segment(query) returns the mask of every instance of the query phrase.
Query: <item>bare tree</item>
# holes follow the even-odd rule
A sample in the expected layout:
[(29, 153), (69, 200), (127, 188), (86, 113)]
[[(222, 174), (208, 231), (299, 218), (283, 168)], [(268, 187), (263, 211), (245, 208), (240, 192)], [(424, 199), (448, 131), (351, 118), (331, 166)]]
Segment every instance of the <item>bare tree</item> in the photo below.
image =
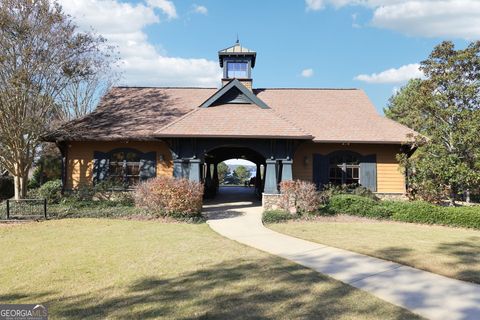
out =
[(63, 92), (72, 85), (90, 77), (98, 72), (98, 62), (104, 54), (102, 49), (105, 45), (105, 39), (88, 33), (80, 32), (69, 16), (65, 15), (58, 4), (49, 0), (0, 0), (0, 165), (6, 168), (14, 177), (16, 199), (25, 198), (28, 174), (40, 144), (40, 139), (55, 119), (59, 119), (59, 102)]

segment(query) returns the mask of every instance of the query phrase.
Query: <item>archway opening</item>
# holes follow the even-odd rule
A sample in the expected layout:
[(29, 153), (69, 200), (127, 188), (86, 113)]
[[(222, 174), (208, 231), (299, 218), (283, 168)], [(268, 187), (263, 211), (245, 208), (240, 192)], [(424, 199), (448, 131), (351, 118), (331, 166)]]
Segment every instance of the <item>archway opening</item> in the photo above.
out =
[(231, 197), (241, 199), (250, 197), (260, 199), (263, 191), (265, 168), (265, 157), (258, 152), (248, 147), (228, 146), (223, 146), (212, 149), (205, 153), (204, 158), (204, 172), (203, 172), (205, 187), (205, 197), (210, 198), (218, 196), (225, 198)]

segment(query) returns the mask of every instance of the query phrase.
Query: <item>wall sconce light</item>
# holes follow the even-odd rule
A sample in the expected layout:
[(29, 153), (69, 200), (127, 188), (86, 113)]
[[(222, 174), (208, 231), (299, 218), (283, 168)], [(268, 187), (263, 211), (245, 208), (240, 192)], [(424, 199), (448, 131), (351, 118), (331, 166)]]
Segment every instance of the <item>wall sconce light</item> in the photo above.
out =
[(304, 165), (307, 166), (308, 165), (310, 161), (309, 156), (305, 156), (304, 159)]

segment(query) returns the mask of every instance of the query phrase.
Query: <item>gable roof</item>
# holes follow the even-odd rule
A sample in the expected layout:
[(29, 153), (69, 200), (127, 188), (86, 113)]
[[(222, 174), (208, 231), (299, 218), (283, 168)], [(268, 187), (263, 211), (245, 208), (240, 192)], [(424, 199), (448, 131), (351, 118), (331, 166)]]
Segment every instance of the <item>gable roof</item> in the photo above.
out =
[(242, 95), (243, 100), (250, 103), (250, 104), (254, 104), (261, 108), (266, 109), (270, 108), (250, 90), (245, 87), (238, 79), (233, 79), (230, 81), (219, 90), (203, 103), (199, 106), (202, 108), (207, 108), (220, 101), (222, 97), (226, 97), (228, 93), (232, 92), (233, 94), (235, 90), (239, 90)]
[(156, 131), (155, 135), (161, 137), (215, 137), (246, 138), (313, 139), (311, 135), (296, 127), (271, 109), (262, 109), (253, 104), (223, 104), (208, 108), (197, 108), (183, 117), (172, 123)]
[(69, 122), (46, 136), (46, 141), (129, 140), (142, 140), (157, 139), (161, 137), (173, 136), (252, 137), (275, 137), (311, 139), (317, 142), (374, 143), (389, 143), (398, 144), (410, 141), (409, 135), (416, 132), (377, 113), (374, 107), (364, 92), (356, 89), (254, 89), (252, 95), (265, 103), (269, 108), (263, 109), (254, 104), (212, 104), (207, 108), (198, 108), (223, 89), (207, 88), (136, 88), (118, 87), (112, 89), (102, 100), (98, 108), (90, 114), (80, 119)]

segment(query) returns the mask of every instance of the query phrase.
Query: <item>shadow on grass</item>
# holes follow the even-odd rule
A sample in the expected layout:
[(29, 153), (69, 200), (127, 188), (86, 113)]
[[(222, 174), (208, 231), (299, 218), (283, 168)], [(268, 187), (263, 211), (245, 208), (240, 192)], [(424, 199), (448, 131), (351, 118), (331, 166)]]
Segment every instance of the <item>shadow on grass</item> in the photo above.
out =
[(45, 302), (55, 317), (74, 319), (94, 318), (143, 319), (154, 318), (201, 319), (336, 319), (344, 317), (358, 319), (417, 319), (415, 315), (405, 310), (385, 303), (349, 286), (333, 280), (308, 269), (277, 259), (257, 259), (253, 262), (231, 261), (188, 273), (175, 277), (163, 277), (156, 276), (140, 278), (130, 283), (123, 292), (112, 295), (114, 286), (86, 294), (67, 296), (62, 294)]
[[(454, 274), (444, 274), (447, 276), (461, 280), (480, 284), (480, 237), (469, 237), (462, 241), (452, 242), (445, 242), (438, 244), (434, 251), (432, 253), (440, 255), (449, 256), (453, 258), (454, 262), (445, 262), (445, 268), (462, 269)], [(384, 248), (380, 250), (377, 250), (371, 255), (379, 258), (396, 262), (413, 267), (416, 267), (415, 262), (411, 260), (410, 254), (414, 254), (414, 250), (410, 248), (399, 247), (391, 246), (393, 247)], [(438, 271), (434, 269), (427, 269), (427, 270), (438, 274)], [(439, 265), (436, 267), (440, 268), (443, 266)]]
[(435, 252), (449, 255), (454, 257), (456, 261), (448, 264), (452, 266), (458, 266), (459, 264), (463, 266), (463, 270), (458, 272), (455, 277), (461, 280), (480, 283), (480, 237), (473, 236), (462, 241), (441, 243), (437, 248)]

